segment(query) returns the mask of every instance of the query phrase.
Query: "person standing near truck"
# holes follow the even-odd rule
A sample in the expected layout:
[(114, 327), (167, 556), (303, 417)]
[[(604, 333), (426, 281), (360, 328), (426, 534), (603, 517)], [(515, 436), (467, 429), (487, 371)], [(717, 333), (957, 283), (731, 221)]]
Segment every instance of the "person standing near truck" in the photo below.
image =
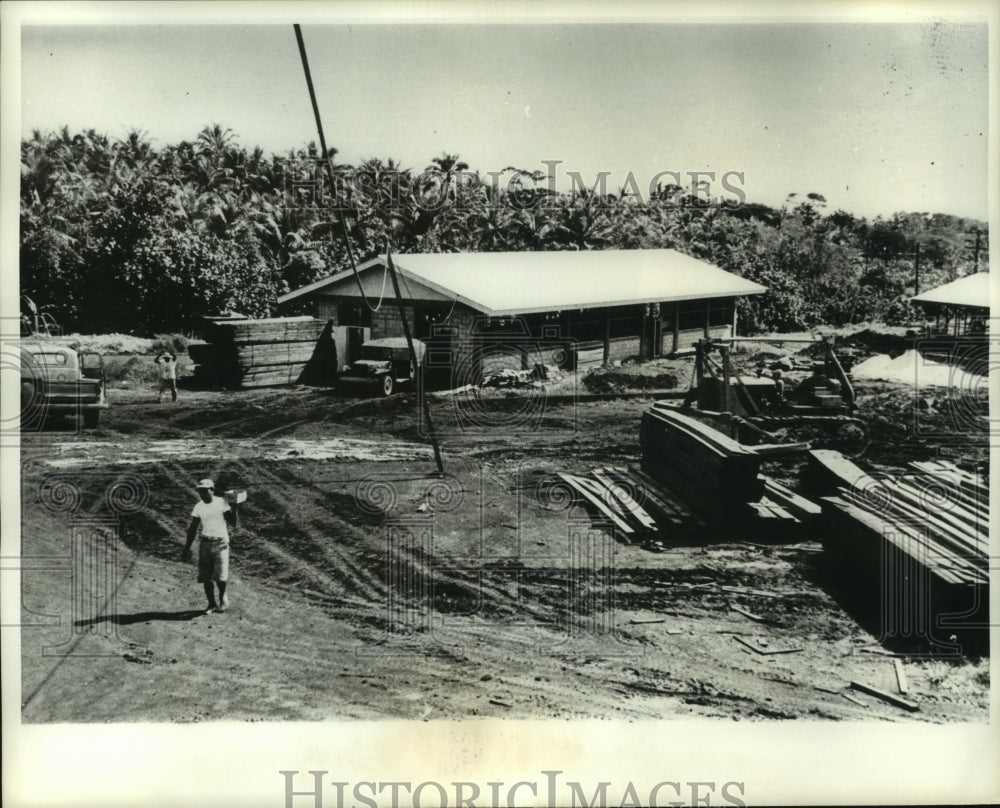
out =
[[(208, 600), (206, 612), (225, 612), (229, 606), (227, 591), (229, 559), (229, 527), (238, 528), (239, 521), (236, 501), (230, 506), (225, 499), (214, 495), (214, 482), (210, 479), (202, 479), (197, 486), (199, 501), (192, 510), (182, 560), (188, 562), (191, 558), (191, 547), (200, 530), (198, 565), (198, 582), (202, 583)], [(218, 589), (218, 600), (215, 595), (216, 585)]]
[(153, 361), (159, 366), (160, 374), (160, 380), (158, 397), (158, 401), (162, 402), (164, 392), (169, 389), (171, 393), (173, 402), (176, 402), (178, 398), (176, 377), (177, 359), (176, 355), (171, 352), (164, 352)]

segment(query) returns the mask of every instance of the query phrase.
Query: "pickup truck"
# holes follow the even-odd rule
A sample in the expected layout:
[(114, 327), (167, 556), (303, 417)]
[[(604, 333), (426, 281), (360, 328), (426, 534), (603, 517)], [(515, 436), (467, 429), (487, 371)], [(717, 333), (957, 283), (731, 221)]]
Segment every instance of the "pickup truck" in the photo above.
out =
[[(372, 340), (360, 346), (358, 359), (352, 363), (347, 371), (339, 377), (338, 383), (355, 384), (379, 388), (384, 396), (391, 396), (399, 383), (413, 383), (417, 372), (412, 364), (406, 339), (397, 337)], [(414, 339), (413, 344), (418, 364), (422, 362), (426, 346), (419, 340)]]
[(21, 387), (21, 430), (41, 427), (47, 417), (54, 415), (79, 415), (87, 428), (98, 427), (101, 410), (108, 408), (103, 362), (100, 354), (78, 351), (76, 343), (67, 343), (45, 336), (22, 339), (20, 343)]

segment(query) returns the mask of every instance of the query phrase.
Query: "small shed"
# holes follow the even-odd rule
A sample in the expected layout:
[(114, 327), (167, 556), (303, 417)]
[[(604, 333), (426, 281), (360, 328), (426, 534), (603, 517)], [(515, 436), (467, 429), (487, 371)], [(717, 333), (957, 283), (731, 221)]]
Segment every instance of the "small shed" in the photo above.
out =
[[(648, 359), (690, 350), (700, 337), (727, 338), (736, 335), (736, 300), (739, 296), (763, 293), (766, 288), (709, 263), (669, 249), (630, 250), (407, 254), (393, 255), (406, 315), (416, 336), (428, 345), (428, 366), (450, 369), (453, 380), (475, 380), (491, 363), (554, 364), (570, 369), (605, 364), (632, 357)], [(340, 325), (370, 327), (372, 339), (401, 336), (402, 328), (385, 255), (360, 264), (357, 277), (349, 269), (280, 296), (279, 305), (308, 299), (314, 316)]]
[(912, 302), (922, 308), (927, 315), (936, 319), (936, 330), (943, 333), (950, 333), (954, 336), (972, 335), (985, 333), (990, 311), (990, 293), (989, 272), (979, 272), (952, 281), (911, 298)]

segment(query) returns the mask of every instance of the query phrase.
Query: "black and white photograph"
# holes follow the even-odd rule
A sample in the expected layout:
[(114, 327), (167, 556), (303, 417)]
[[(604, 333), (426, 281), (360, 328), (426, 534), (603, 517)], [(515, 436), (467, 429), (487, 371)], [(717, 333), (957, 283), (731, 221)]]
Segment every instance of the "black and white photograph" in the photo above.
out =
[(3, 6), (2, 280), (3, 656), (5, 783), (13, 805), (550, 806), (998, 803), (991, 644), (999, 617), (989, 598), (1000, 560), (991, 519), (991, 449), (1000, 439), (991, 225), (997, 221), (997, 10), (988, 4), (805, 5), (364, 3), (7, 3)]

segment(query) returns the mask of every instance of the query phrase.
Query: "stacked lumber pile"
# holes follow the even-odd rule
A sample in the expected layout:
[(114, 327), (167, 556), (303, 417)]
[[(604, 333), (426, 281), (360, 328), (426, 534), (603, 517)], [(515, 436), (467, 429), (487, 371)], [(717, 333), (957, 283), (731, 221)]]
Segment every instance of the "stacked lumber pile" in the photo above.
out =
[(853, 561), (859, 572), (873, 568), (877, 571), (888, 553), (901, 554), (944, 587), (985, 587), (988, 583), (989, 560), (988, 488), (981, 477), (942, 461), (909, 463), (910, 471), (893, 475), (872, 476), (834, 450), (811, 451), (808, 470), (813, 488), (827, 495), (822, 497), (824, 521), (827, 527), (824, 544), (844, 560)]
[(336, 355), (332, 337), (332, 324), (310, 316), (263, 319), (248, 319), (234, 320), (206, 319), (202, 333), (208, 345), (189, 345), (189, 355), (196, 364), (194, 376), (205, 383), (237, 388), (246, 388), (299, 383), (311, 380), (310, 375), (320, 377), (336, 369)]
[(734, 509), (745, 510), (746, 503), (760, 500), (764, 492), (764, 481), (759, 474), (762, 456), (752, 447), (746, 447), (724, 434), (667, 406), (655, 405), (643, 413), (640, 429), (643, 471), (675, 493), (697, 513), (710, 521), (718, 521), (717, 517)]
[(703, 529), (706, 525), (675, 497), (642, 471), (611, 467), (602, 467), (591, 470), (587, 475), (577, 475), (559, 472), (557, 476), (576, 494), (576, 499), (582, 503), (600, 519), (614, 525), (617, 535), (630, 543), (637, 539), (649, 540), (678, 528), (683, 528), (686, 535)]
[(821, 506), (798, 494), (770, 478), (764, 477), (764, 493), (759, 501), (747, 503), (747, 507), (758, 524), (751, 526), (759, 528), (766, 535), (773, 537), (784, 537), (791, 534), (812, 533), (822, 512)]

